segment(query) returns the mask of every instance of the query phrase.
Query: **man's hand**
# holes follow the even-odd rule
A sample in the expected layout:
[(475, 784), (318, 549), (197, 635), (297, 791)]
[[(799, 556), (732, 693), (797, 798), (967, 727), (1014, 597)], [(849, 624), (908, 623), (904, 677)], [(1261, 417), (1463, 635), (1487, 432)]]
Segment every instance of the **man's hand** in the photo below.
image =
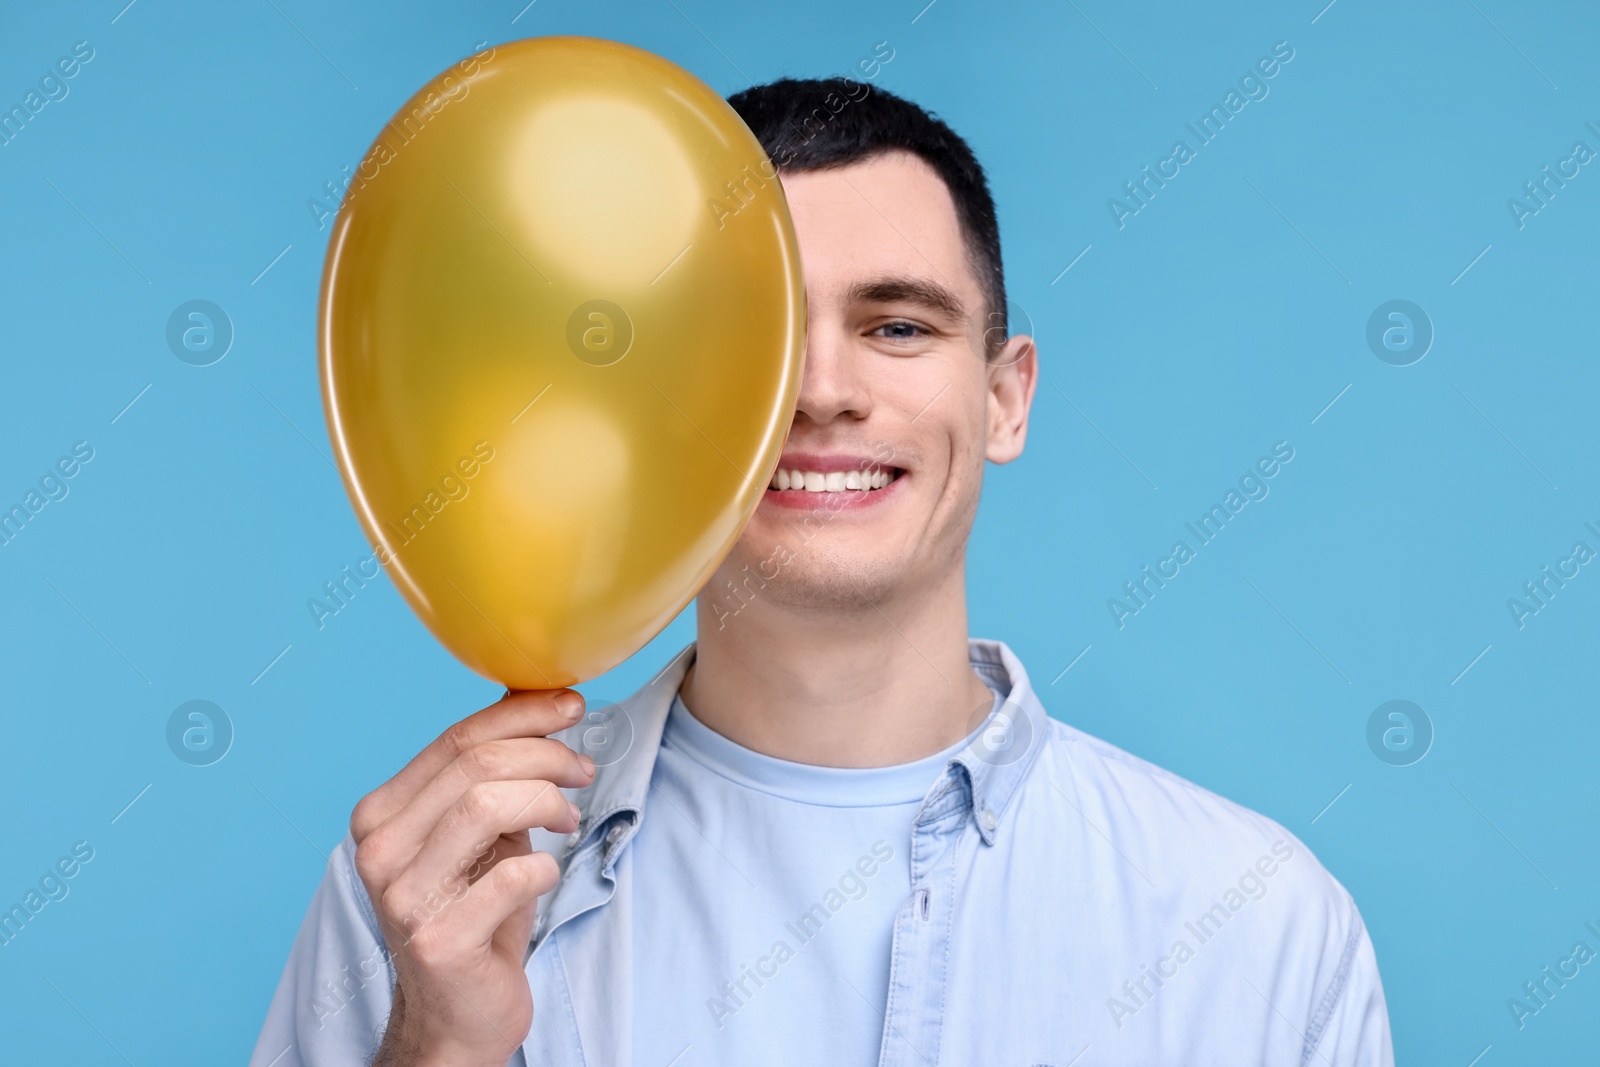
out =
[(534, 1006), (522, 964), (534, 925), (537, 898), (557, 884), (558, 864), (548, 852), (533, 852), (528, 829), (537, 826), (562, 834), (576, 830), (579, 814), (559, 790), (585, 786), (594, 778), (594, 762), (547, 735), (578, 723), (584, 712), (583, 696), (572, 690), (516, 692), (449, 728), (395, 776), (359, 802), (350, 818), (357, 870), (375, 906), (398, 976), (392, 1013), (375, 1065), (504, 1065), (530, 1031)]

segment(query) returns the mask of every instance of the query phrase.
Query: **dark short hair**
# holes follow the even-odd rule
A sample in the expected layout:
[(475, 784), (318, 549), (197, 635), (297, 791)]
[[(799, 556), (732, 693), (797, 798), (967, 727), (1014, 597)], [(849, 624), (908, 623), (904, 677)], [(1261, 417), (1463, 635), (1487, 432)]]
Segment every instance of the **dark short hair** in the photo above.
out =
[(992, 354), (1007, 332), (1005, 291), (998, 222), (983, 169), (968, 144), (938, 117), (893, 93), (847, 78), (821, 79), (783, 79), (736, 92), (726, 99), (753, 132), (779, 171), (814, 171), (846, 166), (894, 150), (908, 151), (931, 165), (950, 191), (972, 269), (985, 301), (986, 346)]

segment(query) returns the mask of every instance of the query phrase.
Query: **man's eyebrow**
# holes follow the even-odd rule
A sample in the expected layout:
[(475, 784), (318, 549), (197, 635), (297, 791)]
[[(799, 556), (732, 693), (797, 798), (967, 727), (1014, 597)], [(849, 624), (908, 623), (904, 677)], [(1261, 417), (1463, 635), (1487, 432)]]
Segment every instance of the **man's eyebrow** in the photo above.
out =
[(965, 320), (965, 308), (959, 297), (945, 286), (923, 279), (901, 276), (887, 276), (852, 285), (847, 292), (847, 300), (852, 303), (911, 303), (942, 313), (957, 321)]

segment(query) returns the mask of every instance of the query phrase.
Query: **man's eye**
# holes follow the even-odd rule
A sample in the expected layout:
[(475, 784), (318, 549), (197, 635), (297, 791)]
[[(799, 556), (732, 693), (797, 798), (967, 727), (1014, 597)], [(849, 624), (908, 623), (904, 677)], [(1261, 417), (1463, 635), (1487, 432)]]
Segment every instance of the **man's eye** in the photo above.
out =
[(873, 331), (881, 336), (897, 340), (908, 340), (913, 339), (920, 334), (924, 335), (928, 332), (914, 323), (899, 321), (884, 324)]

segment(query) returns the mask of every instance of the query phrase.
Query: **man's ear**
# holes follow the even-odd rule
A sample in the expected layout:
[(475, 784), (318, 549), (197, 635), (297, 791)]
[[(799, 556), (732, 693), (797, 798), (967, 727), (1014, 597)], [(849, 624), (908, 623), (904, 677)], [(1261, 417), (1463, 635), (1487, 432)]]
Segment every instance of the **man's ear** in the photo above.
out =
[(1002, 465), (1016, 459), (1023, 451), (1031, 406), (1037, 383), (1037, 350), (1033, 339), (1026, 335), (1010, 336), (986, 367), (988, 392), (988, 428), (986, 459)]

